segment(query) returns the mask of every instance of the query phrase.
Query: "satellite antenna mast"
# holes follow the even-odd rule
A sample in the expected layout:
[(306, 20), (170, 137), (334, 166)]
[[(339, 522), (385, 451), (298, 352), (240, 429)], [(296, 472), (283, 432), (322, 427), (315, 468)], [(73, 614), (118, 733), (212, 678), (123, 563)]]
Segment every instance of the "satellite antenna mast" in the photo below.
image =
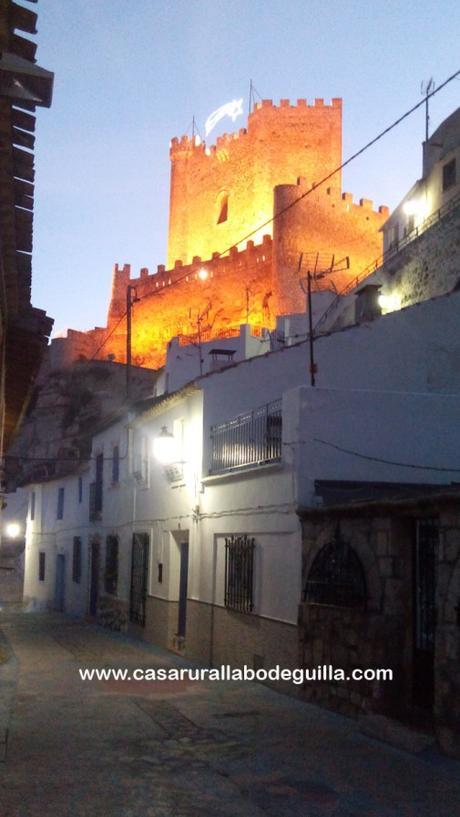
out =
[(432, 76), (428, 81), (423, 81), (421, 85), (421, 92), (422, 96), (425, 96), (425, 141), (428, 141), (429, 137), (429, 99), (435, 88), (435, 82)]

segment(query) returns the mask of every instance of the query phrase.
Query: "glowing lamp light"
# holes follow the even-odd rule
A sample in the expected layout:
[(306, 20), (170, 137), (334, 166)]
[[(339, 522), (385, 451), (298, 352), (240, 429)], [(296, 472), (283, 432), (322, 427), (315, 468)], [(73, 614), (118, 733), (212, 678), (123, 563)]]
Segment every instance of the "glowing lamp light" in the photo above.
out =
[(392, 312), (401, 309), (401, 304), (400, 297), (395, 293), (385, 295), (383, 293), (378, 296), (378, 303), (381, 308), (383, 313)]
[(170, 465), (178, 461), (177, 441), (173, 434), (169, 432), (166, 426), (163, 426), (159, 435), (153, 440), (153, 452), (156, 459), (161, 465)]
[(209, 275), (209, 273), (207, 269), (205, 268), (201, 268), (198, 272), (198, 278), (202, 281), (204, 281), (208, 279)]
[(424, 202), (420, 199), (409, 199), (403, 205), (403, 209), (404, 213), (408, 216), (417, 215), (422, 213), (424, 209)]
[(21, 531), (21, 527), (18, 523), (14, 522), (9, 522), (5, 527), (5, 531), (6, 535), (10, 538), (16, 538), (20, 535)]

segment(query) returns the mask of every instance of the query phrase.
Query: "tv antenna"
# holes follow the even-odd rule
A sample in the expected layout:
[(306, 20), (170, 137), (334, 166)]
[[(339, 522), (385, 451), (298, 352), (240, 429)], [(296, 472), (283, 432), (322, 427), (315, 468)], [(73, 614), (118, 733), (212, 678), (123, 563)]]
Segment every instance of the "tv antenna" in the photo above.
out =
[(248, 113), (251, 113), (257, 96), (259, 100), (263, 100), (261, 96), (255, 87), (253, 83), (252, 79), (250, 79), (249, 92), (249, 102)]
[(421, 95), (425, 97), (425, 141), (428, 141), (429, 137), (429, 99), (431, 95), (435, 89), (435, 82), (432, 76), (428, 81), (422, 81), (421, 86)]
[[(300, 253), (298, 265), (299, 284), (307, 299), (308, 327), (309, 325), (308, 335), (310, 359), (310, 384), (313, 388), (316, 383), (315, 376), (317, 372), (317, 365), (314, 359), (314, 340), (312, 299), (312, 288), (314, 283), (316, 289), (319, 290), (318, 281), (330, 274), (349, 269), (350, 265), (349, 257), (347, 256), (337, 261), (334, 255), (323, 254), (318, 252)], [(303, 269), (307, 273), (305, 277), (301, 277)]]

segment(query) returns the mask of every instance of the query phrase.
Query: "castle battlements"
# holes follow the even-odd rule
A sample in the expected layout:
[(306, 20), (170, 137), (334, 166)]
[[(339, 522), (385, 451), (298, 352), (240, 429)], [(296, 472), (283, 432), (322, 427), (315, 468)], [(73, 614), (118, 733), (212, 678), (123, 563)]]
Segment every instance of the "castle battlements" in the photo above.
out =
[[(135, 272), (128, 263), (114, 265), (107, 329), (98, 328), (85, 333), (71, 334), (54, 348), (63, 347), (68, 359), (80, 356), (126, 360), (127, 297), (131, 286), (132, 360), (138, 365), (159, 366), (164, 363), (166, 347), (172, 336), (196, 336), (198, 319), (202, 330), (212, 332), (214, 338), (225, 337), (243, 322), (255, 327), (275, 328), (276, 316), (299, 313), (305, 309), (304, 295), (299, 284), (299, 257), (304, 254), (320, 254), (348, 261), (330, 272), (323, 285), (339, 290), (381, 254), (381, 227), (388, 215), (388, 207), (376, 208), (369, 198), (354, 199), (350, 193), (342, 192), (340, 167), (342, 160), (342, 99), (315, 99), (257, 101), (248, 118), (247, 127), (217, 136), (214, 145), (207, 145), (198, 135), (177, 137), (171, 140), (171, 182), (167, 265), (161, 264), (151, 271), (146, 265)], [(323, 178), (331, 176), (329, 183), (316, 187)]]
[(170, 151), (171, 159), (184, 153), (203, 154), (207, 156), (213, 156), (221, 149), (241, 138), (247, 136), (251, 127), (261, 116), (265, 116), (268, 112), (282, 115), (288, 110), (290, 114), (295, 111), (299, 111), (300, 115), (313, 114), (317, 112), (324, 115), (333, 110), (342, 112), (342, 98), (332, 98), (331, 103), (327, 104), (322, 98), (317, 98), (310, 104), (307, 99), (301, 98), (294, 103), (287, 99), (281, 99), (278, 106), (270, 99), (265, 99), (255, 103), (254, 108), (248, 115), (248, 126), (231, 133), (224, 133), (218, 136), (214, 144), (209, 145), (197, 135), (191, 137), (187, 135), (172, 138), (170, 144)]
[(147, 267), (141, 268), (138, 277), (131, 277), (131, 264), (120, 265), (116, 263), (113, 269), (112, 296), (112, 305), (117, 301), (123, 309), (126, 296), (126, 289), (129, 284), (137, 289), (137, 297), (144, 297), (149, 294), (182, 282), (186, 284), (200, 281), (199, 271), (205, 269), (210, 281), (220, 272), (225, 273), (228, 268), (239, 268), (243, 270), (270, 261), (272, 252), (272, 239), (270, 235), (265, 235), (259, 245), (249, 239), (244, 248), (232, 247), (228, 254), (224, 255), (214, 252), (210, 258), (203, 259), (199, 256), (194, 256), (190, 264), (185, 264), (180, 260), (176, 260), (172, 268), (166, 269), (165, 265), (158, 265), (155, 272), (150, 272)]
[[(313, 190), (315, 196), (329, 197), (334, 200), (332, 206), (334, 207), (339, 204), (340, 209), (346, 212), (351, 212), (355, 211), (361, 213), (365, 209), (377, 215), (388, 217), (390, 212), (388, 206), (384, 205), (380, 205), (375, 208), (372, 199), (362, 198), (355, 202), (353, 193), (345, 192), (340, 193), (335, 187), (327, 187), (323, 185), (317, 187), (315, 182), (311, 183), (303, 177), (298, 177), (296, 184), (288, 185), (279, 185), (275, 188), (285, 195), (290, 193), (293, 199), (307, 191), (312, 191), (312, 199), (315, 200), (313, 196)], [(308, 198), (309, 197), (305, 197), (305, 202)]]

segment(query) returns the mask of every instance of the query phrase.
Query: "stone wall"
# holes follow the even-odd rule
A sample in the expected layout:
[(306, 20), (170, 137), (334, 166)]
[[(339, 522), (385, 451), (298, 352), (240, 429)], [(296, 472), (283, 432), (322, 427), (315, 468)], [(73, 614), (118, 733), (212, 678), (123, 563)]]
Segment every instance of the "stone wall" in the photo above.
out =
[[(189, 264), (195, 254), (207, 258), (215, 251), (222, 252), (232, 245), (240, 245), (241, 239), (273, 215), (273, 189), (277, 184), (294, 183), (299, 175), (317, 181), (341, 164), (342, 115), (341, 99), (334, 99), (326, 106), (321, 98), (310, 104), (304, 99), (293, 104), (283, 99), (277, 107), (270, 99), (256, 103), (254, 111), (249, 114), (247, 129), (218, 137), (216, 144), (209, 147), (195, 138), (182, 137), (171, 141), (171, 178), (168, 265), (172, 267), (177, 259)], [(228, 195), (228, 219), (218, 224), (218, 208), (223, 193)], [(341, 183), (339, 172), (331, 182), (339, 188)], [(250, 236), (259, 242), (262, 235)], [(272, 230), (270, 224), (264, 232)]]
[[(342, 539), (349, 543), (361, 561), (367, 585), (367, 609), (359, 609), (313, 604), (302, 601), (299, 612), (299, 652), (301, 665), (310, 668), (325, 664), (344, 669), (347, 673), (354, 668), (392, 668), (394, 675), (392, 682), (345, 681), (307, 684), (303, 690), (305, 698), (352, 716), (379, 715), (405, 723), (414, 728), (433, 726), (441, 748), (449, 754), (460, 759), (460, 613), (460, 510), (430, 501), (431, 507), (397, 505), (375, 515), (370, 507), (360, 512), (323, 512), (303, 521), (303, 584), (304, 588), (315, 557), (324, 545), (332, 541), (339, 521)], [(439, 545), (436, 555), (436, 613), (434, 671), (434, 701), (432, 706), (420, 703), (420, 692), (430, 685), (429, 678), (416, 665), (414, 655), (414, 612), (415, 604), (413, 548), (416, 520), (428, 516), (439, 519)]]
[(436, 676), (435, 695), (435, 720), (440, 743), (447, 752), (460, 759), (460, 510), (458, 506), (440, 512), (440, 540), (437, 591), (437, 608), (438, 614), (435, 653)]
[[(344, 669), (347, 673), (356, 668), (393, 668), (395, 681), (390, 684), (360, 681), (330, 683), (313, 683), (304, 688), (305, 697), (349, 715), (357, 715), (370, 710), (393, 716), (401, 715), (407, 705), (411, 686), (410, 639), (410, 599), (407, 593), (407, 585), (411, 577), (410, 551), (403, 552), (404, 544), (410, 541), (408, 526), (384, 518), (340, 520), (340, 530), (344, 540), (350, 543), (364, 568), (367, 593), (367, 605), (365, 610), (302, 603), (299, 612), (301, 665), (310, 668), (325, 664)], [(314, 558), (325, 544), (333, 540), (336, 527), (336, 519), (319, 523), (304, 522), (303, 584), (304, 588)]]
[(456, 205), (419, 236), (411, 241), (395, 255), (390, 258), (377, 272), (374, 277), (382, 284), (382, 292), (386, 295), (395, 295), (400, 305), (404, 307), (451, 292), (460, 285), (460, 199)]
[(302, 276), (317, 269), (321, 274), (334, 264), (332, 273), (324, 275), (314, 286), (340, 291), (382, 254), (382, 240), (380, 229), (389, 215), (388, 207), (381, 206), (375, 211), (372, 200), (360, 199), (359, 203), (354, 203), (352, 195), (334, 187), (325, 185), (312, 192), (313, 178), (298, 178), (297, 184), (281, 185), (274, 189), (274, 212), (283, 214), (274, 221), (274, 258), (273, 271), (274, 293), (278, 308), (278, 314), (288, 314), (298, 311), (299, 275), (299, 258), (303, 253)]

